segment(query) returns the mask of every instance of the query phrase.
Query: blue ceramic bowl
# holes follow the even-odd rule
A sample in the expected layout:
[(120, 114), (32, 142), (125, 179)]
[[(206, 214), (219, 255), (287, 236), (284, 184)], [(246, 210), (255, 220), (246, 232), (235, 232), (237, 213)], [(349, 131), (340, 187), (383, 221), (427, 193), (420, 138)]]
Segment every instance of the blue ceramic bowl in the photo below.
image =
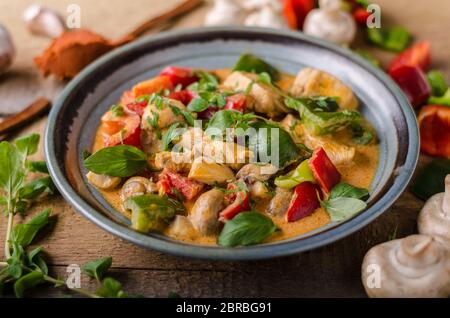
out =
[[(419, 136), (415, 115), (407, 100), (400, 90), (384, 73), (348, 50), (296, 32), (237, 27), (233, 28), (206, 28), (165, 33), (138, 41), (117, 49), (94, 62), (67, 85), (50, 113), (45, 141), (46, 152), (50, 173), (62, 195), (74, 208), (100, 227), (124, 239), (144, 247), (178, 255), (208, 259), (233, 260), (250, 260), (275, 257), (306, 251), (334, 242), (356, 231), (369, 223), (389, 208), (406, 188), (416, 166), (419, 152)], [(237, 248), (226, 248), (186, 244), (158, 234), (145, 235), (129, 228), (129, 221), (111, 207), (96, 190), (87, 184), (81, 156), (82, 151), (91, 148), (101, 115), (118, 100), (122, 92), (140, 81), (153, 77), (166, 65), (214, 68), (231, 67), (242, 52), (250, 52), (262, 57), (284, 72), (295, 74), (303, 67), (309, 66), (325, 70), (335, 75), (351, 87), (361, 102), (361, 111), (377, 130), (380, 143), (380, 162), (372, 188), (368, 210), (344, 222), (331, 224), (309, 233), (280, 242)]]

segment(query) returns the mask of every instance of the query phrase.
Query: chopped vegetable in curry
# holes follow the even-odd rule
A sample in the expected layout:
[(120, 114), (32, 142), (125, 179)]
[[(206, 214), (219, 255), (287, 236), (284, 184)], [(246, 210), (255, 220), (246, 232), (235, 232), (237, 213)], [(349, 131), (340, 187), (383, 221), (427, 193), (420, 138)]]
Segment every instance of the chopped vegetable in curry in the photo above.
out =
[(339, 222), (350, 218), (365, 209), (371, 183), (378, 165), (378, 148), (374, 131), (358, 111), (358, 101), (350, 88), (333, 76), (323, 71), (311, 68), (303, 68), (296, 77), (284, 74), (268, 63), (253, 55), (244, 54), (231, 69), (211, 70), (186, 68), (171, 66), (164, 69), (159, 76), (140, 83), (123, 93), (121, 100), (103, 115), (97, 134), (93, 154), (85, 155), (84, 164), (88, 171), (87, 180), (100, 191), (111, 204), (129, 218), (134, 229), (146, 233), (157, 231), (176, 239), (201, 244), (216, 244), (227, 247), (242, 246), (285, 239), (303, 234), (321, 227), (331, 222)]

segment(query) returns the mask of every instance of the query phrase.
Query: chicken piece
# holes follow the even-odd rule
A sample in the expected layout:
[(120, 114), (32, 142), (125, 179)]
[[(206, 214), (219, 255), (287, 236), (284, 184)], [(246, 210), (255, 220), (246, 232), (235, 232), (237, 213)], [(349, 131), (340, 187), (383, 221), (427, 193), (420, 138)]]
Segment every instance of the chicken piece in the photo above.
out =
[(275, 117), (288, 111), (283, 102), (283, 98), (271, 87), (263, 83), (258, 82), (258, 75), (250, 73), (238, 71), (235, 71), (227, 77), (223, 84), (224, 87), (235, 90), (245, 91), (250, 87), (249, 97), (247, 101), (247, 108), (256, 112), (267, 114), (270, 118)]
[(199, 197), (192, 208), (189, 215), (189, 219), (201, 235), (214, 235), (218, 232), (219, 228), (219, 218), (218, 220), (219, 212), (223, 209), (224, 203), (224, 192), (215, 188), (208, 191), (199, 196)]
[(157, 188), (156, 184), (149, 179), (144, 177), (138, 177), (134, 177), (130, 178), (126, 181), (122, 187), (120, 194), (121, 202), (124, 203), (128, 199), (135, 196), (143, 195), (149, 193), (154, 193), (158, 192), (158, 188)]
[(233, 181), (235, 178), (233, 171), (227, 166), (223, 164), (218, 164), (207, 158), (198, 157), (192, 164), (192, 166), (188, 176), (189, 179), (193, 180), (210, 185), (218, 184), (222, 184), (226, 182)]
[(303, 143), (303, 141), (301, 138), (301, 134), (300, 136), (301, 131), (296, 129), (298, 124), (299, 126), (300, 124), (300, 119), (299, 119), (291, 114), (288, 114), (281, 122), (280, 120), (280, 124), (284, 130), (288, 132), (295, 143)]
[(193, 154), (190, 152), (181, 152), (183, 153), (177, 152), (164, 151), (156, 153), (154, 160), (154, 167), (159, 170), (166, 168), (171, 171), (185, 173), (190, 171), (192, 163), (193, 158)]
[(274, 196), (271, 200), (267, 209), (267, 212), (272, 215), (280, 217), (284, 216), (289, 206), (291, 199), (293, 195), (293, 191), (288, 189), (280, 188), (282, 187), (277, 187), (275, 191), (275, 195)]
[(267, 181), (278, 171), (277, 167), (271, 164), (265, 164), (251, 163), (244, 166), (240, 169), (236, 175), (237, 179), (242, 179), (248, 183), (253, 183), (257, 181)]
[(303, 68), (298, 74), (291, 89), (291, 94), (296, 97), (315, 96), (339, 97), (338, 105), (343, 109), (347, 109), (354, 110), (358, 108), (358, 102), (351, 89), (338, 79), (326, 72), (312, 68)]
[(115, 188), (121, 183), (122, 179), (119, 177), (114, 177), (103, 175), (97, 174), (93, 172), (89, 171), (86, 175), (86, 177), (91, 184), (98, 188), (105, 190), (111, 190)]
[(184, 122), (184, 116), (180, 114), (176, 115), (176, 109), (184, 110), (186, 108), (182, 102), (172, 99), (166, 98), (162, 98), (157, 102), (150, 103), (145, 109), (142, 117), (142, 121), (141, 125), (144, 130), (161, 130), (167, 128), (172, 124), (176, 122)]
[(178, 239), (183, 239), (194, 240), (198, 235), (197, 231), (188, 217), (180, 215), (177, 215), (170, 225), (169, 226), (167, 230), (167, 234), (172, 237), (174, 237)]

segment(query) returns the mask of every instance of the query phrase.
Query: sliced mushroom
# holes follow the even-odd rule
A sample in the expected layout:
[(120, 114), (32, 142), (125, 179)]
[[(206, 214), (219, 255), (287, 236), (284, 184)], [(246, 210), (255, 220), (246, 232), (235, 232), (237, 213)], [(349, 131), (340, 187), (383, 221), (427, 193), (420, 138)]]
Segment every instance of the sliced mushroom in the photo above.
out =
[(372, 248), (365, 256), (362, 267), (362, 280), (367, 294), (372, 297), (450, 297), (450, 241), (442, 237), (436, 237), (425, 235), (412, 235), (408, 237), (383, 243)]
[(194, 240), (198, 235), (197, 231), (188, 217), (180, 215), (177, 215), (170, 225), (167, 230), (167, 234), (172, 237), (174, 237), (178, 239), (183, 239)]
[(216, 234), (219, 228), (219, 221), (218, 219), (219, 213), (223, 208), (224, 192), (218, 189), (213, 189), (206, 192), (199, 196), (199, 197), (190, 211), (189, 218), (194, 226), (199, 232), (202, 235), (212, 235)]
[(128, 179), (124, 184), (121, 189), (120, 196), (122, 203), (128, 199), (135, 196), (143, 195), (149, 193), (154, 193), (158, 192), (158, 188), (157, 188), (156, 184), (149, 179), (142, 177), (136, 176), (138, 177), (133, 177)]
[(278, 171), (277, 167), (271, 164), (263, 164), (251, 163), (244, 166), (237, 172), (236, 176), (238, 179), (242, 179), (246, 182), (251, 183), (258, 181), (267, 181)]
[(194, 160), (191, 167), (188, 177), (189, 179), (198, 181), (209, 185), (220, 184), (234, 180), (235, 178), (233, 171), (230, 168), (223, 164), (219, 164), (205, 158), (200, 157)]
[(450, 239), (450, 175), (447, 175), (445, 179), (445, 192), (434, 195), (425, 204), (418, 217), (418, 229), (420, 234), (436, 235), (440, 235)]
[(271, 87), (265, 84), (258, 82), (258, 75), (250, 73), (238, 71), (235, 71), (227, 77), (222, 86), (235, 90), (242, 90), (244, 91), (250, 88), (247, 108), (256, 112), (267, 114), (270, 118), (288, 112), (283, 102), (283, 98)]
[(351, 89), (338, 79), (330, 74), (320, 70), (308, 67), (301, 70), (298, 74), (291, 89), (291, 94), (297, 97), (311, 96), (320, 96), (337, 97), (339, 98), (338, 102), (340, 107), (344, 109), (356, 109), (358, 106), (358, 102)]
[(86, 177), (90, 183), (98, 188), (105, 190), (111, 190), (115, 188), (121, 183), (122, 179), (119, 177), (114, 177), (103, 175), (97, 174), (93, 172), (89, 171), (86, 175)]
[(280, 217), (284, 216), (289, 206), (293, 193), (293, 191), (288, 189), (280, 188), (282, 187), (277, 187), (275, 191), (275, 195), (274, 196), (271, 200), (267, 209), (267, 212), (272, 215)]
[(260, 199), (264, 200), (269, 199), (272, 197), (271, 193), (269, 189), (265, 183), (260, 181), (257, 181), (250, 185), (249, 184), (249, 189), (251, 198), (256, 199)]

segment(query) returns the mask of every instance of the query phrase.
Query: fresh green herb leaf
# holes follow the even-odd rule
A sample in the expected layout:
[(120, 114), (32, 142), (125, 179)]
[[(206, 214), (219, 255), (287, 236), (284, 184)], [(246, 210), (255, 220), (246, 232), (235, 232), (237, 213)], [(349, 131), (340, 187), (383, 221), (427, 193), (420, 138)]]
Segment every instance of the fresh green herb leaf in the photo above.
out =
[(362, 124), (358, 122), (355, 122), (350, 125), (350, 129), (351, 129), (353, 134), (352, 141), (354, 144), (361, 145), (366, 145), (373, 141), (375, 138), (374, 134), (367, 128), (362, 125)]
[(359, 188), (353, 186), (347, 183), (343, 182), (337, 184), (331, 191), (329, 198), (329, 199), (333, 199), (341, 197), (347, 198), (351, 198), (363, 200), (367, 199), (369, 195), (369, 191), (367, 189)]
[(405, 28), (399, 27), (394, 27), (389, 29), (371, 28), (367, 28), (367, 35), (370, 42), (383, 49), (398, 52), (403, 51), (409, 44), (411, 40), (411, 35)]
[(195, 119), (194, 117), (189, 111), (185, 110), (180, 110), (182, 115), (183, 115), (188, 125), (192, 127), (195, 125)]
[(104, 148), (96, 152), (86, 159), (84, 162), (86, 169), (98, 174), (116, 177), (129, 177), (141, 171), (147, 167), (147, 159), (145, 153), (138, 149), (138, 148), (126, 145), (121, 145), (117, 146)]
[(264, 72), (263, 72), (259, 74), (258, 78), (258, 82), (260, 82), (267, 85), (272, 85), (272, 81), (271, 77), (268, 73)]
[(257, 212), (241, 212), (231, 220), (225, 223), (225, 225), (218, 238), (218, 244), (225, 247), (244, 246), (252, 245), (261, 242), (278, 229), (271, 219)]
[(101, 282), (107, 271), (108, 271), (112, 264), (112, 258), (110, 257), (105, 257), (88, 263), (83, 266), (83, 269), (86, 274), (91, 277), (96, 279), (97, 281)]
[(432, 96), (439, 97), (443, 96), (445, 94), (449, 87), (447, 82), (442, 72), (436, 70), (432, 70), (427, 74), (427, 78), (430, 85), (432, 89)]
[(25, 147), (25, 141), (23, 145), (22, 151), (20, 151), (13, 145), (8, 142), (4, 141), (0, 143), (0, 187), (11, 197), (15, 197), (23, 184), (25, 175), (23, 167), (23, 153), (28, 152), (28, 147)]
[(158, 110), (162, 110), (164, 108), (165, 102), (165, 98), (160, 95), (155, 93), (151, 95), (149, 102), (149, 104), (155, 105), (155, 106)]
[(177, 293), (172, 291), (170, 292), (169, 292), (167, 297), (170, 298), (181, 298), (181, 296)]
[(32, 200), (37, 198), (45, 192), (53, 195), (56, 189), (51, 178), (48, 176), (40, 178), (34, 180), (22, 187), (19, 191), (19, 198), (21, 199)]
[(124, 115), (125, 114), (124, 109), (121, 105), (114, 105), (111, 107), (111, 111), (114, 117), (120, 117)]
[(166, 196), (161, 196), (154, 194), (145, 194), (147, 195), (136, 196), (128, 199), (124, 204), (124, 208), (132, 212), (131, 220), (132, 224), (132, 228), (142, 232), (147, 232), (151, 230), (163, 230), (177, 214), (181, 214), (185, 212), (183, 204)]
[(233, 71), (242, 71), (254, 73), (258, 74), (265, 73), (269, 74), (271, 79), (274, 81), (278, 79), (279, 74), (278, 70), (271, 65), (259, 58), (253, 55), (249, 54), (243, 54), (238, 60), (233, 68)]
[(395, 240), (397, 237), (398, 226), (396, 226), (393, 232), (388, 236), (387, 240), (390, 241)]
[(340, 98), (336, 97), (329, 97), (319, 96), (317, 97), (310, 97), (308, 98), (312, 101), (311, 105), (315, 106), (314, 111), (321, 112), (319, 111), (328, 112), (336, 112), (339, 108), (338, 99)]
[(23, 297), (26, 290), (33, 288), (39, 284), (44, 282), (44, 278), (42, 273), (37, 271), (33, 271), (23, 276), (14, 283), (14, 290), (16, 297), (21, 298)]
[(201, 112), (205, 110), (209, 107), (209, 105), (207, 101), (201, 98), (195, 98), (188, 104), (187, 109), (188, 111), (195, 112)]
[(110, 277), (108, 277), (103, 280), (102, 285), (96, 292), (97, 295), (102, 297), (109, 298), (124, 298), (128, 297), (123, 290), (121, 283), (114, 279)]
[(194, 72), (194, 75), (198, 77), (199, 81), (190, 85), (187, 89), (189, 90), (198, 92), (199, 91), (215, 91), (217, 88), (219, 84), (217, 77), (212, 74), (211, 73), (198, 70)]
[(418, 197), (423, 200), (427, 200), (433, 195), (438, 193), (445, 192), (444, 182), (446, 175), (450, 174), (450, 159), (439, 158), (435, 159), (428, 164), (419, 172), (417, 176), (413, 182), (411, 188), (412, 193)]
[(369, 62), (374, 66), (379, 68), (381, 65), (380, 61), (378, 60), (369, 53), (369, 52), (361, 50), (356, 50), (355, 52), (360, 56)]
[(46, 263), (42, 257), (41, 256), (43, 249), (42, 247), (38, 247), (33, 250), (27, 254), (28, 263), (28, 267), (32, 268), (37, 271), (39, 271), (47, 276), (48, 272), (48, 267)]
[(38, 148), (40, 138), (39, 134), (32, 134), (16, 139), (15, 142), (16, 146), (20, 153), (22, 153), (23, 157), (24, 158), (25, 158), (36, 153)]
[(48, 224), (48, 220), (51, 213), (51, 209), (46, 209), (41, 213), (31, 219), (31, 220), (24, 224), (17, 224), (12, 231), (11, 236), (11, 240), (16, 243), (21, 245), (21, 246), (25, 247), (31, 244), (36, 235), (44, 226)]
[(322, 206), (328, 213), (330, 215), (331, 221), (336, 222), (342, 221), (347, 219), (351, 217), (364, 210), (368, 206), (365, 202), (361, 200), (353, 198), (341, 197), (330, 199), (326, 201), (322, 201), (321, 204)]
[(27, 161), (26, 163), (27, 169), (31, 172), (39, 173), (43, 173), (48, 174), (48, 169), (45, 161)]
[(172, 142), (178, 139), (181, 135), (187, 131), (186, 127), (178, 128), (181, 124), (178, 122), (173, 124), (172, 124), (162, 136), (161, 151), (165, 151), (169, 150), (171, 142)]

